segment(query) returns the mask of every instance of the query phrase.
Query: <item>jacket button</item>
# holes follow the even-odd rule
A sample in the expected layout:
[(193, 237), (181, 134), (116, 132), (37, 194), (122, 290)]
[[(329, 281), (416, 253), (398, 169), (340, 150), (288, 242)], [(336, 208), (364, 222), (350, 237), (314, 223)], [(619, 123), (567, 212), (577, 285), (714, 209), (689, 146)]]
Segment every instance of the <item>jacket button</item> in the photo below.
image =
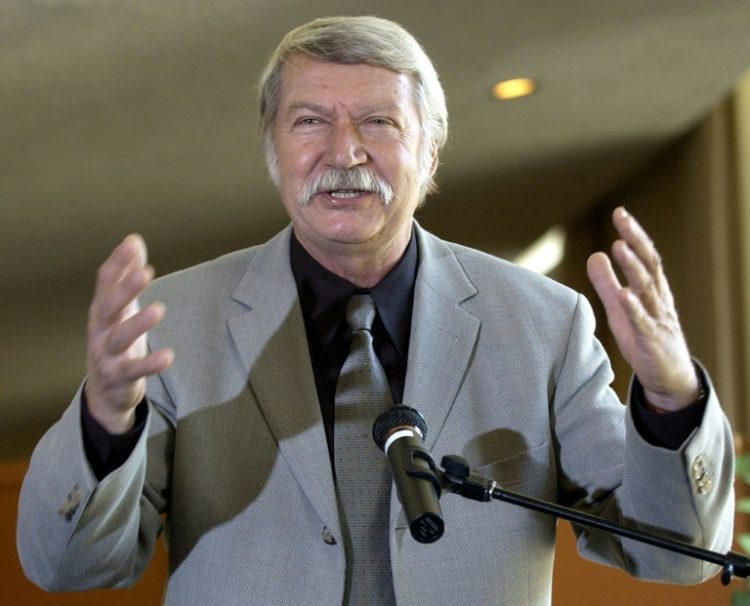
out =
[(705, 475), (705, 465), (702, 457), (698, 455), (694, 460), (692, 464), (692, 470), (695, 478), (703, 475)]
[(321, 533), (322, 538), (325, 543), (329, 545), (335, 545), (337, 542), (335, 538), (329, 529), (325, 526), (324, 526)]
[(711, 479), (705, 478), (697, 483), (697, 489), (700, 495), (704, 495), (708, 494), (711, 490), (712, 486), (712, 482)]
[(78, 484), (75, 484), (67, 496), (65, 500), (58, 512), (66, 521), (70, 522), (73, 518), (77, 510), (83, 499), (83, 494)]

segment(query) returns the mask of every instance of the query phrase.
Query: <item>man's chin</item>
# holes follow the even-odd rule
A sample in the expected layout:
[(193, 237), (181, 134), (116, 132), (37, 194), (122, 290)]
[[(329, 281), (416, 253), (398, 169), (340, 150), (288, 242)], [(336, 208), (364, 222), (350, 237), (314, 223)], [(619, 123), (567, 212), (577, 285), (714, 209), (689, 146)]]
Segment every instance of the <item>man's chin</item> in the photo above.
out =
[(365, 245), (371, 242), (376, 238), (379, 231), (375, 226), (376, 222), (355, 216), (340, 216), (334, 221), (320, 223), (316, 226), (307, 225), (314, 228), (307, 233), (314, 239), (328, 246), (339, 246), (350, 248)]

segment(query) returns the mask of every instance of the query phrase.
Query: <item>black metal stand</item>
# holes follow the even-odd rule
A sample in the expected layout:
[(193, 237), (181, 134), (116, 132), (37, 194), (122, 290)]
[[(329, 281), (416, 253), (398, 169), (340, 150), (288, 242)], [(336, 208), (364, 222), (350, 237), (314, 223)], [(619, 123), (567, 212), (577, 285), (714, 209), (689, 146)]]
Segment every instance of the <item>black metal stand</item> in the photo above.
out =
[(729, 584), (732, 577), (748, 578), (750, 574), (750, 558), (732, 551), (724, 554), (696, 547), (687, 543), (667, 538), (626, 527), (573, 509), (505, 490), (499, 487), (496, 482), (473, 473), (465, 459), (455, 455), (449, 455), (440, 460), (444, 471), (438, 471), (443, 489), (473, 500), (488, 502), (494, 499), (510, 503), (568, 520), (576, 524), (600, 530), (719, 565), (722, 567), (721, 581), (725, 585)]

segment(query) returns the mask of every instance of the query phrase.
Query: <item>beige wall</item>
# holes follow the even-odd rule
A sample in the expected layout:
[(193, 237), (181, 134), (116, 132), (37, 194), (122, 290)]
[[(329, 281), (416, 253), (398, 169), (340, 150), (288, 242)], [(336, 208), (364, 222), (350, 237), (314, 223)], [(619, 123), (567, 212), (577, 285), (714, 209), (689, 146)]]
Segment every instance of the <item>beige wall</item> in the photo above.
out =
[[(739, 298), (742, 306), (741, 323), (743, 356), (741, 360), (742, 366), (742, 375), (746, 378), (750, 377), (750, 72), (747, 72), (739, 84), (734, 98), (733, 111), (736, 124), (735, 137), (737, 160), (737, 194), (739, 211), (738, 220), (740, 239), (739, 255), (742, 281), (742, 286)], [(742, 400), (746, 409), (750, 400), (750, 379), (745, 379)], [(750, 412), (746, 412), (744, 417), (743, 432), (746, 439), (750, 436)]]
[(742, 304), (745, 293), (741, 259), (740, 200), (738, 192), (736, 135), (734, 104), (727, 102), (715, 108), (706, 119), (686, 136), (666, 149), (597, 208), (569, 227), (569, 248), (564, 266), (558, 271), (558, 279), (590, 295), (599, 319), (599, 335), (610, 353), (617, 375), (616, 389), (622, 396), (630, 374), (613, 343), (605, 324), (604, 316), (586, 279), (584, 271), (586, 257), (595, 250), (608, 250), (614, 237), (610, 222), (611, 211), (618, 205), (625, 205), (641, 222), (657, 243), (692, 352), (705, 364), (714, 380), (723, 404), (737, 431), (747, 434), (745, 351), (745, 316), (748, 306)]

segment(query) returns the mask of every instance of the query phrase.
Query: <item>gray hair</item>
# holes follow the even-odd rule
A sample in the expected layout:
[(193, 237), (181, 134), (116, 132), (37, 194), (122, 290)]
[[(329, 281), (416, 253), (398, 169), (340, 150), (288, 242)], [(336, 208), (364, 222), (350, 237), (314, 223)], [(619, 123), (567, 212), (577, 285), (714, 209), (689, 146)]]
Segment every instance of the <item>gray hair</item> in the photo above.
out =
[(397, 23), (380, 18), (367, 16), (318, 18), (289, 32), (282, 40), (271, 56), (261, 76), (259, 84), (260, 127), (270, 176), (278, 186), (279, 178), (273, 135), (273, 127), (277, 116), (281, 93), (282, 68), (292, 55), (300, 53), (319, 60), (343, 64), (367, 64), (410, 76), (414, 84), (414, 100), (419, 115), (422, 138), (420, 154), (420, 166), (424, 175), (423, 196), (436, 190), (434, 179), (429, 173), (433, 151), (438, 152), (447, 141), (448, 119), (444, 93), (434, 66), (415, 38)]

